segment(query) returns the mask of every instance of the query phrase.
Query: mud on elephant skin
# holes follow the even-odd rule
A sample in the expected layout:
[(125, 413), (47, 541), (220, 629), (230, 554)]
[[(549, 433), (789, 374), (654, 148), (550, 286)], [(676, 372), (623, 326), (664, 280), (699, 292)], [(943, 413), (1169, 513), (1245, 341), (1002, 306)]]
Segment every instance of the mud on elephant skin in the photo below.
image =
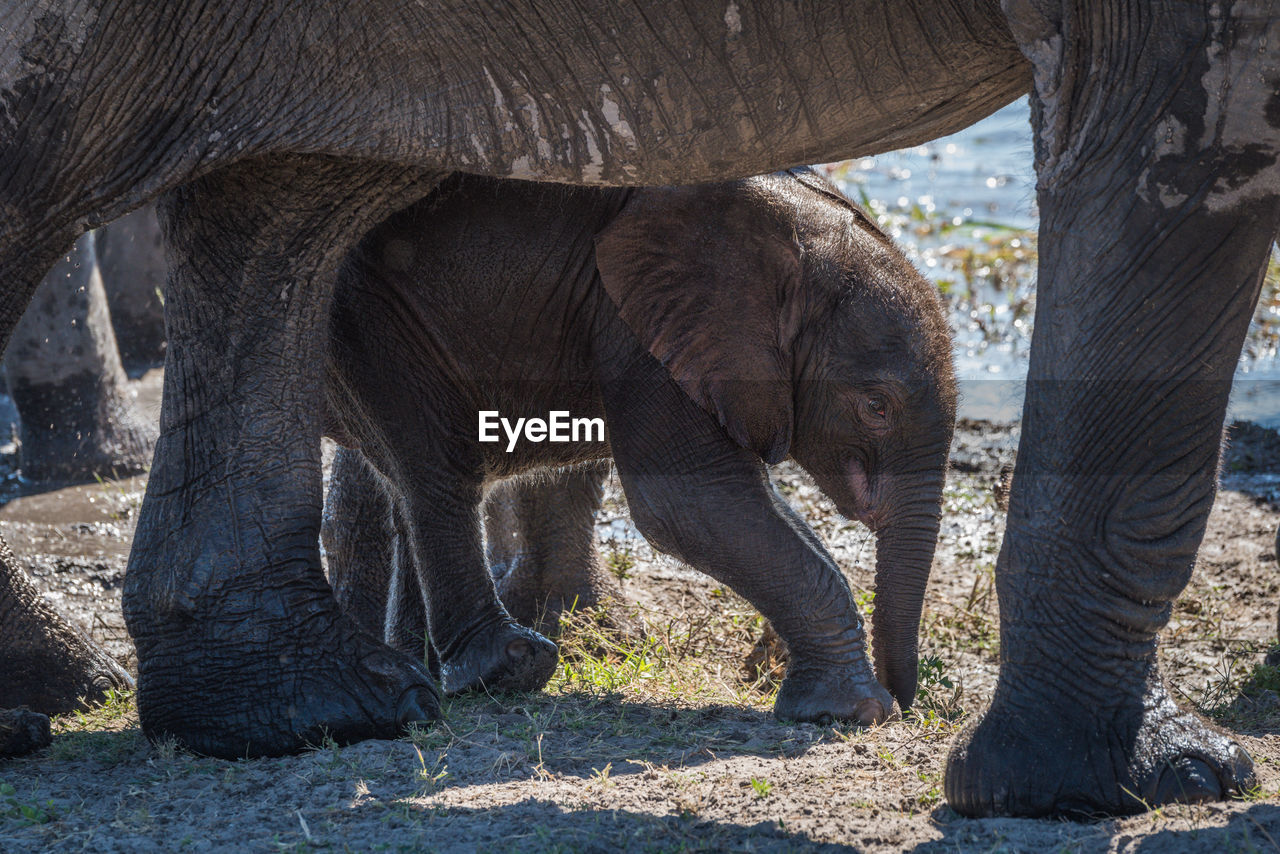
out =
[[(613, 457), (636, 525), (652, 544), (733, 588), (767, 616), (793, 653), (776, 711), (785, 718), (883, 721), (896, 701), (905, 709), (915, 699), (917, 624), (938, 530), (943, 477), (954, 421), (955, 394), (948, 329), (934, 291), (868, 218), (815, 172), (795, 170), (734, 183), (686, 188), (590, 190), (454, 176), (427, 199), (375, 230), (344, 269), (335, 297), (330, 343), (330, 402), (345, 430), (391, 485), (425, 595), (429, 627), (449, 692), (487, 684), (491, 670), (528, 684), (531, 671), (510, 661), (536, 643), (500, 604), (483, 551), (479, 515), (483, 490), (496, 479)], [(876, 677), (867, 663), (864, 632), (846, 580), (818, 539), (773, 491), (764, 466), (790, 455), (805, 467), (846, 516), (864, 521), (877, 533)], [(510, 419), (560, 411), (608, 424), (608, 441), (586, 434), (571, 441), (480, 441), (476, 414), (485, 409)], [(406, 585), (393, 573), (392, 591)]]

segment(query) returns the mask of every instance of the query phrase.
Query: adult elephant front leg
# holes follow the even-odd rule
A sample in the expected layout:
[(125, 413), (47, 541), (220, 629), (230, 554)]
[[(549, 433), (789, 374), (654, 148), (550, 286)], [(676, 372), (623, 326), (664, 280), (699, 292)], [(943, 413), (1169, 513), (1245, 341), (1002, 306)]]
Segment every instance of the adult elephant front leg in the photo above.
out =
[(949, 763), (945, 793), (952, 807), (965, 814), (1131, 813), (1169, 802), (1217, 799), (1240, 791), (1253, 781), (1249, 758), (1230, 738), (1173, 704), (1157, 669), (1157, 636), (1191, 571), (1214, 497), (1221, 429), (1233, 375), (1278, 219), (1276, 80), (1280, 78), (1277, 13), (1188, 3), (1080, 4), (1068, 14), (1037, 14), (1031, 3), (1008, 2), (1018, 36), (1038, 68), (1033, 112), (1042, 217), (1039, 296), (1021, 444), (997, 580), (1001, 617), (1001, 670), (992, 707), (959, 742)]
[(330, 736), (339, 742), (398, 734), (406, 723), (438, 717), (438, 694), (425, 667), (364, 633), (341, 612), (321, 571), (318, 548), (321, 505), (320, 451), (323, 353), (328, 304), (338, 265), (353, 241), (378, 220), (430, 190), (431, 178), (409, 170), (315, 157), (284, 157), (242, 163), (174, 191), (162, 204), (162, 219), (172, 254), (166, 309), (169, 341), (159, 443), (126, 580), (124, 610), (139, 655), (139, 709), (144, 730), (150, 738), (171, 737), (197, 752), (226, 757), (282, 754)]

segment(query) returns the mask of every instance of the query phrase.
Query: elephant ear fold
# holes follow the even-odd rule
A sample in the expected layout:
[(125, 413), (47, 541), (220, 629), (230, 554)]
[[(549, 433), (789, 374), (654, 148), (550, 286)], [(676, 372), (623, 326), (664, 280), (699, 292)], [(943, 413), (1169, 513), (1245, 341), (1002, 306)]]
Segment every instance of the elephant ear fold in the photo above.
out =
[(692, 399), (713, 415), (736, 442), (773, 464), (787, 457), (793, 424), (793, 343), (799, 322), (795, 308), (800, 284), (802, 250), (792, 225), (744, 182), (726, 185), (638, 190), (618, 216), (596, 238), (596, 262), (601, 280), (624, 322)]

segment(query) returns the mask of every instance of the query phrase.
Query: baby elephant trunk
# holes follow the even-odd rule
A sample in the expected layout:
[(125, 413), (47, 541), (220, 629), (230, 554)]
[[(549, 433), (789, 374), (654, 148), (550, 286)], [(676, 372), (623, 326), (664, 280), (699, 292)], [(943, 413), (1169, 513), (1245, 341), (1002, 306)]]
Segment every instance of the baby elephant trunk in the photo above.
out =
[(918, 633), (927, 581), (930, 573), (939, 531), (938, 501), (933, 501), (929, 512), (897, 517), (877, 530), (875, 597), (872, 619), (874, 661), (877, 678), (893, 695), (904, 712), (914, 702), (918, 676)]

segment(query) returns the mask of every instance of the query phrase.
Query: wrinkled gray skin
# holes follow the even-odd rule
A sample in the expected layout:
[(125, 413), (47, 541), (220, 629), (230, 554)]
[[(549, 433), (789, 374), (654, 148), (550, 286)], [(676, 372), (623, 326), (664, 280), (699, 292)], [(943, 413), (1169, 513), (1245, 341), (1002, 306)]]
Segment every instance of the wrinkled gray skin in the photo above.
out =
[[(588, 464), (495, 482), (486, 490), (483, 503), (485, 555), (498, 597), (513, 620), (549, 638), (558, 633), (561, 615), (570, 610), (590, 608), (620, 594), (615, 581), (603, 570), (595, 545), (594, 517), (601, 504), (607, 464)], [(396, 494), (358, 450), (340, 447), (335, 454), (325, 503), (321, 538), (336, 599), (365, 631), (412, 655), (422, 656), (427, 635), (426, 613), (415, 568), (407, 534), (395, 513), (392, 497)], [(412, 565), (412, 572), (393, 572), (392, 567)]]
[[(458, 177), (373, 232), (345, 267), (335, 297), (330, 345), (331, 403), (346, 431), (399, 492), (396, 513), (409, 531), (446, 690), (540, 688), (555, 667), (555, 647), (516, 623), (498, 601), (483, 554), (478, 510), (485, 486), (497, 479), (614, 456), (634, 522), (651, 543), (735, 589), (767, 616), (793, 653), (776, 711), (788, 719), (884, 721), (893, 703), (868, 666), (860, 619), (843, 576), (814, 533), (773, 492), (762, 464), (793, 455), (848, 517), (865, 521), (878, 533), (877, 658), (881, 680), (905, 709), (915, 697), (917, 625), (938, 531), (943, 476), (955, 417), (950, 335), (933, 289), (862, 212), (810, 170), (796, 170), (725, 185), (608, 191)], [(560, 411), (608, 420), (609, 442), (485, 443), (476, 441), (476, 410), (495, 410), (510, 418)], [(398, 560), (389, 587), (405, 589), (406, 560)], [(387, 626), (405, 622), (389, 612)]]
[(109, 656), (90, 641), (84, 633), (63, 619), (28, 581), (5, 542), (0, 539), (0, 626), (4, 627), (4, 654), (0, 656), (0, 707), (27, 707), (28, 711), (17, 713), (0, 712), (0, 756), (19, 754), (44, 746), (49, 740), (48, 715), (70, 711), (79, 707), (83, 699), (100, 699), (108, 689), (132, 688), (134, 680)]
[(1189, 574), (1208, 518), (1227, 393), (1278, 219), (1280, 114), (1274, 107), (1280, 12), (1261, 0), (1225, 4), (1179, 0), (868, 0), (862, 3), (673, 4), (656, 0), (522, 0), (494, 9), (456, 0), (308, 5), (305, 15), (277, 0), (184, 4), (129, 0), (4, 0), (0, 83), (0, 337), (7, 337), (42, 277), (78, 235), (170, 190), (162, 218), (176, 263), (165, 293), (172, 315), (162, 433), (127, 581), (125, 611), (141, 657), (139, 700), (144, 731), (220, 756), (290, 752), (326, 733), (340, 741), (397, 734), (405, 722), (438, 714), (428, 672), (344, 619), (319, 567), (321, 347), (337, 265), (369, 227), (423, 196), (449, 170), (583, 183), (664, 184), (723, 179), (893, 149), (953, 132), (1032, 89), (1041, 230), (1037, 318), (1018, 467), (997, 578), (1002, 624), (1000, 681), (992, 707), (954, 749), (945, 784), (949, 803), (964, 813), (1132, 812), (1165, 802), (1223, 797), (1252, 782), (1250, 762), (1231, 741), (1171, 703), (1156, 666), (1156, 638)]
[(99, 477), (123, 477), (143, 472), (150, 463), (157, 432), (155, 421), (142, 413), (127, 388), (127, 379), (118, 350), (97, 250), (103, 231), (84, 234), (48, 275), (14, 331), (5, 354), (5, 369), (10, 391), (21, 418), (21, 468), (24, 479), (35, 482), (84, 482)]
[[(6, 354), (7, 381), (21, 417), (21, 468), (25, 481), (37, 483), (62, 483), (136, 474), (149, 464), (157, 432), (155, 423), (140, 412), (130, 394), (119, 354), (98, 249), (108, 242), (131, 240), (140, 217), (145, 223), (146, 210), (106, 228), (83, 235), (46, 277), (15, 331)], [(5, 641), (0, 660), (0, 707), (25, 706), (28, 710), (0, 715), (0, 756), (24, 752), (49, 743), (48, 715), (69, 711), (88, 701), (101, 700), (107, 689), (132, 687), (132, 679), (106, 654), (44, 600), (19, 569), (7, 546), (0, 543), (0, 627)], [(116, 264), (107, 275), (116, 292), (127, 290), (132, 279), (128, 265)], [(150, 268), (163, 263), (162, 249), (152, 240), (134, 261)], [(163, 313), (150, 317), (151, 335), (163, 336)]]

